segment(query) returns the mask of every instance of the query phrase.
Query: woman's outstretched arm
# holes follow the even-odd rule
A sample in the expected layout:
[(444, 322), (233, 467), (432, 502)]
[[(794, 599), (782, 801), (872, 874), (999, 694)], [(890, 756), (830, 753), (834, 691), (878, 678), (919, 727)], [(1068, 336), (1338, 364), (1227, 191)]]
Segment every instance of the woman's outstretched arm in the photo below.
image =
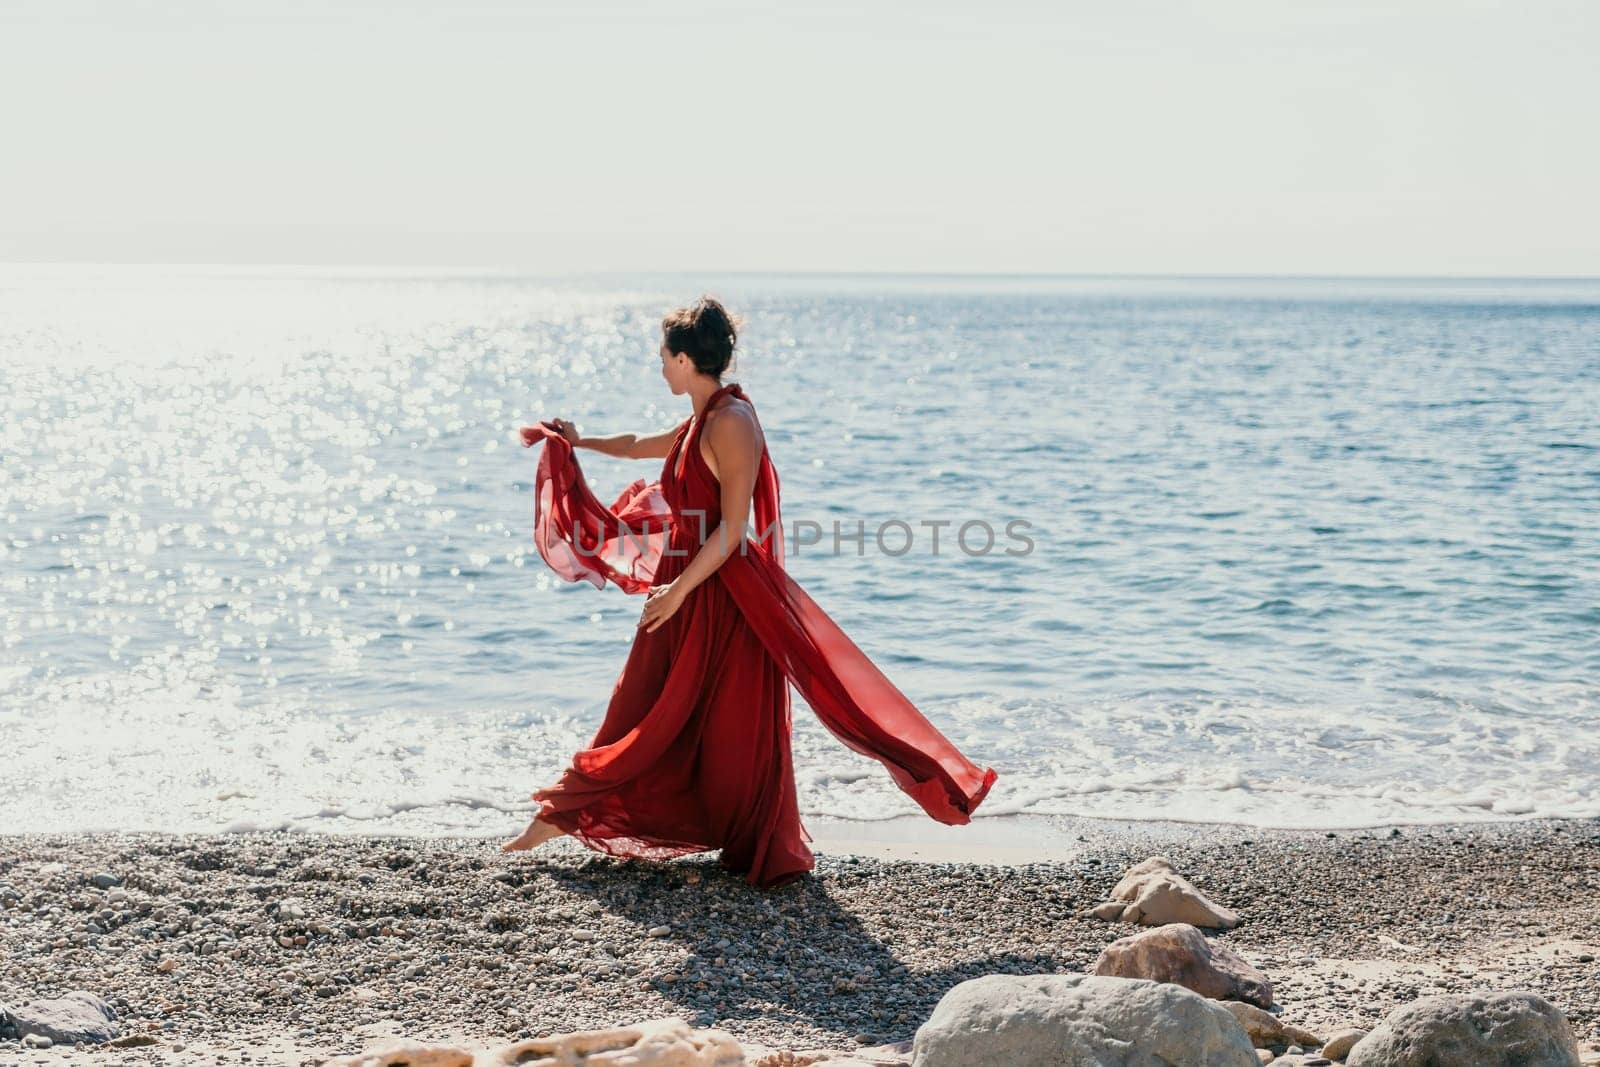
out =
[(665, 458), (670, 452), (672, 443), (678, 431), (677, 427), (654, 434), (645, 436), (628, 433), (605, 436), (587, 436), (580, 434), (575, 424), (563, 419), (549, 420), (574, 447), (584, 447), (615, 457), (632, 459)]

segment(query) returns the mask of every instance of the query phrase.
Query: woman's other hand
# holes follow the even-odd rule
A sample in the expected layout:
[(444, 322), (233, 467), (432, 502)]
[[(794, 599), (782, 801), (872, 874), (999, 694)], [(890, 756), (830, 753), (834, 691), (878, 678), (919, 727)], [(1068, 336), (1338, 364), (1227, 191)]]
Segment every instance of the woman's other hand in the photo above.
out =
[(675, 583), (670, 582), (665, 585), (655, 587), (646, 592), (647, 599), (638, 625), (648, 632), (652, 632), (674, 615), (681, 606), (683, 596), (675, 588)]

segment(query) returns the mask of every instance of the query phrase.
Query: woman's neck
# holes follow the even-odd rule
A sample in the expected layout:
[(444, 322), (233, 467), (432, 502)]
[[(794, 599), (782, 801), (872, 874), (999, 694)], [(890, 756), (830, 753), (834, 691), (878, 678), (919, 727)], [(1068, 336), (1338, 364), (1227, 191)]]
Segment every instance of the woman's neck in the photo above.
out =
[(719, 381), (715, 381), (709, 387), (701, 386), (691, 386), (689, 390), (691, 394), (693, 405), (693, 415), (697, 418), (704, 414), (705, 407), (711, 396), (724, 387), (726, 383)]

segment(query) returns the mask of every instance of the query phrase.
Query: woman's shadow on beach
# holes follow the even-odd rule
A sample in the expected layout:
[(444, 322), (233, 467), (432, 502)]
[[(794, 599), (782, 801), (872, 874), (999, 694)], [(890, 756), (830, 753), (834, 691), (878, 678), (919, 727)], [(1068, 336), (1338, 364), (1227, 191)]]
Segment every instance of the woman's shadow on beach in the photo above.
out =
[(671, 942), (688, 953), (638, 973), (666, 999), (682, 1007), (676, 1014), (697, 1025), (716, 1025), (756, 1018), (809, 1026), (870, 1044), (908, 1039), (946, 991), (962, 981), (991, 973), (1058, 973), (1083, 967), (1045, 942), (1034, 952), (977, 952), (977, 958), (958, 962), (973, 934), (984, 932), (980, 919), (949, 904), (972, 896), (972, 875), (909, 862), (891, 864), (819, 855), (819, 868), (782, 887), (762, 890), (721, 868), (715, 859), (697, 855), (666, 862), (634, 861), (596, 856), (577, 868), (546, 868), (548, 875), (567, 890), (590, 898), (606, 912), (646, 927), (669, 925)]

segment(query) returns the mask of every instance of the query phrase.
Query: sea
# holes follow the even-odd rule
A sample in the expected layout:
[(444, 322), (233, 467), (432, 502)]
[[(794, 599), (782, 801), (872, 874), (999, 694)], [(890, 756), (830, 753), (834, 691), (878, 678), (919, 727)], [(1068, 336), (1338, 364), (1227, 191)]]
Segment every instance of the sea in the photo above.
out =
[[(905, 694), (974, 761), (1000, 775), (977, 819), (1033, 813), (1322, 829), (1600, 814), (1600, 280), (805, 274), (535, 274), (351, 267), (0, 266), (0, 826), (7, 830), (315, 831), (438, 835), (511, 833), (598, 726), (634, 634), (643, 598), (557, 579), (532, 545), (536, 451), (519, 444), (518, 427), (559, 415), (589, 434), (661, 431), (691, 415), (660, 375), (660, 317), (708, 292), (745, 318), (732, 379), (753, 399), (781, 480), (789, 571)], [(879, 765), (836, 741), (795, 696), (794, 758), (802, 817), (880, 821), (918, 812)], [(661, 464), (579, 452), (589, 482), (606, 501)]]

